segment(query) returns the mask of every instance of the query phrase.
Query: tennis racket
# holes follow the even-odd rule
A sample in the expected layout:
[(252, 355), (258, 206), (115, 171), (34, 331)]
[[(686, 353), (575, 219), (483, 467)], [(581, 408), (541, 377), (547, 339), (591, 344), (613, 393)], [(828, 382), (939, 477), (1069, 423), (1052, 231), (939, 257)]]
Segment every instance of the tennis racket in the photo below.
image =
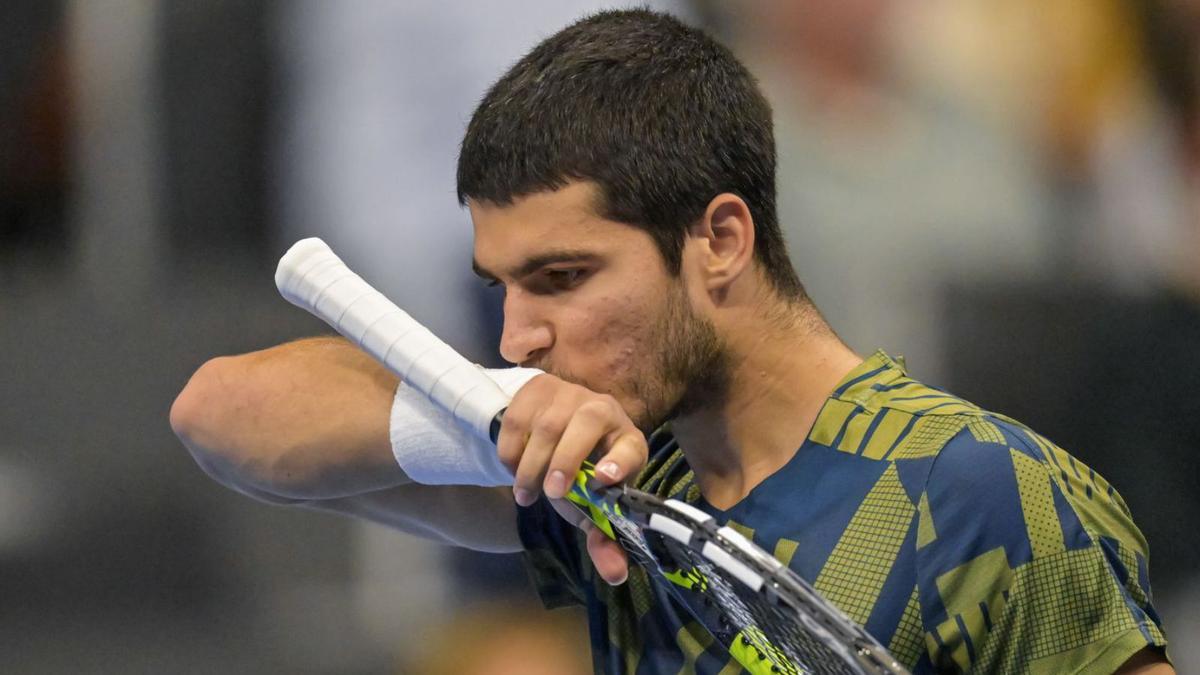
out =
[[(668, 588), (750, 674), (805, 673), (840, 675), (902, 674), (907, 672), (882, 646), (786, 566), (731, 528), (719, 525), (708, 514), (688, 504), (625, 487), (605, 487), (595, 478), (594, 467), (585, 463), (567, 496), (609, 536), (619, 540), (636, 564), (667, 583)], [(495, 440), (509, 398), (490, 378), (351, 271), (319, 238), (299, 240), (280, 260), (275, 284), (286, 299), (322, 319), (480, 435)]]

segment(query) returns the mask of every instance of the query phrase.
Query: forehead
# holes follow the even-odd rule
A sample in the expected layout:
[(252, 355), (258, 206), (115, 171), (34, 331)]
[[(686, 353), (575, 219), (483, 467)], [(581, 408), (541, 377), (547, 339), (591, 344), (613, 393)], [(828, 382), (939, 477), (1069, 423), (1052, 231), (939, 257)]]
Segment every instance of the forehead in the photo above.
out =
[(574, 182), (556, 191), (541, 192), (522, 197), (507, 205), (498, 205), (472, 200), (468, 203), (474, 227), (474, 258), (480, 266), (498, 273), (519, 265), (525, 260), (549, 253), (564, 251), (589, 252), (598, 256), (622, 253), (637, 255), (647, 248), (653, 253), (653, 241), (646, 232), (626, 224), (606, 219), (597, 213), (596, 188), (587, 182)]

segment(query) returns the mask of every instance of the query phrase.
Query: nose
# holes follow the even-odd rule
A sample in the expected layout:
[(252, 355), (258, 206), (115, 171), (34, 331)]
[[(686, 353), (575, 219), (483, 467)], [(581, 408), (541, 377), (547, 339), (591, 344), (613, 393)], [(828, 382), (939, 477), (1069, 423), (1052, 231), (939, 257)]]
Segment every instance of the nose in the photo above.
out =
[(507, 290), (504, 302), (504, 321), (500, 344), (501, 357), (510, 363), (535, 365), (537, 360), (553, 345), (553, 332), (550, 324), (546, 318), (539, 315), (533, 302), (522, 296), (520, 290)]

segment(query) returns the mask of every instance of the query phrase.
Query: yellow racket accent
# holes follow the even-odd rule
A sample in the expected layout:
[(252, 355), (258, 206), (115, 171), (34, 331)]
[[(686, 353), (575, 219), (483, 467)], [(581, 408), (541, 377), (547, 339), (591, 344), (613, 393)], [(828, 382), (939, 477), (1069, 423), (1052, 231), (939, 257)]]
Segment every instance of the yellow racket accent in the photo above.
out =
[(689, 590), (695, 589), (701, 592), (706, 592), (708, 589), (708, 579), (696, 569), (693, 568), (688, 570), (683, 570), (671, 571), (663, 570), (663, 576), (676, 585)]
[(750, 627), (736, 635), (732, 644), (728, 648), (731, 656), (751, 675), (775, 675), (782, 673), (789, 675), (804, 675), (809, 671), (799, 669), (781, 652), (772, 646), (758, 628)]
[(583, 508), (591, 521), (611, 539), (617, 539), (607, 515), (610, 512), (616, 515), (622, 515), (619, 504), (607, 501), (592, 492), (587, 486), (589, 479), (595, 479), (595, 467), (593, 463), (585, 461), (576, 476), (571, 489), (566, 495), (566, 499)]
[[(781, 673), (789, 675), (804, 675), (807, 671), (798, 668), (779, 650), (773, 646), (759, 628), (751, 626), (737, 633), (728, 648), (730, 654), (749, 675), (775, 675)], [(601, 495), (589, 487), (589, 483), (595, 484), (595, 466), (590, 462), (584, 462), (576, 476), (570, 491), (566, 494), (566, 499), (579, 506), (593, 523), (612, 539), (616, 538), (609, 516), (624, 516), (620, 504), (615, 498)], [(683, 588), (707, 592), (710, 581), (697, 569), (693, 568), (688, 570), (662, 571), (663, 575), (672, 583)]]

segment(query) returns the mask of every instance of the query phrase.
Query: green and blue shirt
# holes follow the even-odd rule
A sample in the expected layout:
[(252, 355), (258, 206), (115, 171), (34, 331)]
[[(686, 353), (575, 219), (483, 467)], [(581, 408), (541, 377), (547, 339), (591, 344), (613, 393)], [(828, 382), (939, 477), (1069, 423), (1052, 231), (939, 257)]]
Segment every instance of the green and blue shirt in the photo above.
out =
[[(1161, 622), (1151, 603), (1146, 543), (1118, 492), (1091, 469), (1027, 427), (908, 377), (901, 364), (879, 351), (846, 376), (825, 403), (806, 441), (785, 466), (759, 484), (740, 503), (722, 511), (705, 502), (681, 449), (667, 428), (651, 436), (651, 460), (633, 483), (638, 489), (689, 502), (746, 535), (805, 579), (874, 636), (915, 673), (954, 672), (1019, 673), (1111, 672), (1144, 646), (1166, 646)], [(732, 675), (743, 671), (734, 659), (697, 623), (662, 582), (634, 569), (624, 585), (610, 588), (592, 569), (581, 532), (558, 517), (544, 499), (519, 511), (519, 529), (534, 581), (547, 607), (579, 602), (587, 607), (595, 672), (612, 675), (707, 674)]]

